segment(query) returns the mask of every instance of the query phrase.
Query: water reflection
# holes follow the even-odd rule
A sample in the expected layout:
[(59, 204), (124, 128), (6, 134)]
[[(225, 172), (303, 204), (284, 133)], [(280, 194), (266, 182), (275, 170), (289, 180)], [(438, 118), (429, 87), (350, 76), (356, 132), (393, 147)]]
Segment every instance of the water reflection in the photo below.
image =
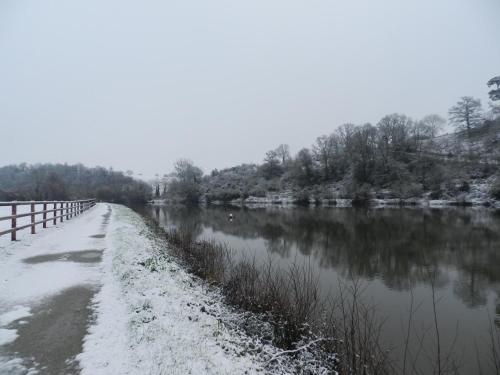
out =
[[(381, 286), (370, 290), (378, 301), (385, 301), (382, 307), (388, 315), (402, 316), (408, 302), (408, 289), (413, 288), (422, 288), (421, 299), (427, 298), (432, 282), (444, 299), (439, 303), (445, 325), (449, 319), (449, 336), (453, 337), (454, 319), (461, 319), (463, 342), (471, 341), (478, 328), (489, 326), (486, 307), (495, 315), (495, 323), (500, 326), (500, 215), (484, 209), (371, 209), (279, 208), (250, 209), (230, 207), (190, 208), (180, 207), (148, 207), (149, 213), (165, 226), (183, 227), (195, 238), (212, 237), (226, 242), (238, 251), (248, 246), (261, 255), (272, 254), (283, 262), (291, 261), (298, 256), (314, 260), (319, 270), (324, 273), (323, 282), (329, 285), (334, 283), (338, 275), (360, 278)], [(400, 332), (393, 328), (392, 336), (400, 336)], [(234, 220), (228, 220), (228, 212), (234, 213)], [(427, 318), (423, 312), (422, 321)]]
[(240, 209), (232, 222), (227, 219), (228, 210), (220, 207), (207, 209), (179, 207), (173, 208), (155, 207), (155, 217), (165, 224), (185, 228), (195, 237), (201, 237), (206, 229), (245, 239), (264, 239), (268, 251), (285, 258), (290, 257), (292, 249), (298, 249), (302, 255), (316, 257), (321, 267), (334, 268), (342, 273), (369, 279), (380, 278), (388, 288), (407, 291), (411, 283), (431, 283), (429, 269), (438, 270), (437, 287), (443, 287), (451, 281), (442, 271), (451, 267), (458, 271), (458, 277), (453, 286), (454, 293), (470, 308), (486, 304), (486, 292), (500, 281), (500, 218), (485, 210), (458, 209), (434, 210), (401, 209), (373, 210), (337, 209)]

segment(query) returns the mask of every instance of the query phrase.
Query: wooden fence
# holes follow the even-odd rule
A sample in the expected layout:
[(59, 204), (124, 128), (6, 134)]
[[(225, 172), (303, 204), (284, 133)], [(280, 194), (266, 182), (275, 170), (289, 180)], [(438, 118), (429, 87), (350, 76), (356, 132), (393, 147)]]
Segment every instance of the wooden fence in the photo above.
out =
[[(31, 228), (31, 233), (35, 234), (36, 225), (42, 224), (43, 228), (47, 228), (47, 223), (52, 222), (55, 226), (58, 220), (62, 222), (80, 214), (96, 205), (96, 199), (89, 199), (85, 200), (65, 201), (24, 201), (0, 202), (0, 207), (11, 207), (11, 215), (7, 216), (0, 216), (0, 221), (11, 220), (11, 228), (7, 230), (0, 230), (0, 236), (11, 233), (11, 241), (15, 241), (17, 232), (21, 230)], [(30, 217), (30, 223), (25, 225), (17, 226), (17, 218)], [(29, 212), (18, 214), (18, 206), (30, 206)], [(35, 205), (43, 205), (42, 211), (35, 211)], [(37, 215), (41, 215), (42, 220), (38, 220)]]

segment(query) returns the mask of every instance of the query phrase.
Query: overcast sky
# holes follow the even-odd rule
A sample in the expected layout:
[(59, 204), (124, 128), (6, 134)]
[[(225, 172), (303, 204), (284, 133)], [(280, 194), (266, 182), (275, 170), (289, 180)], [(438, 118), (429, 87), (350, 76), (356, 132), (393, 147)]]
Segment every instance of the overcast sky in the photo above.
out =
[(289, 144), (293, 152), (311, 145), (317, 136), (329, 133), (344, 122), (375, 123), (386, 113), (400, 112), (417, 119), (430, 112), (446, 116), (448, 108), (462, 95), (479, 97), (487, 108), (487, 79), (500, 74), (500, 0), (249, 0), (109, 1), (79, 0), (44, 1), (0, 0), (0, 165), (24, 162), (81, 162), (89, 166), (101, 165), (121, 170), (130, 169), (145, 176), (169, 172), (175, 160), (182, 157), (191, 159), (206, 171), (247, 162), (260, 162), (266, 151), (282, 143)]

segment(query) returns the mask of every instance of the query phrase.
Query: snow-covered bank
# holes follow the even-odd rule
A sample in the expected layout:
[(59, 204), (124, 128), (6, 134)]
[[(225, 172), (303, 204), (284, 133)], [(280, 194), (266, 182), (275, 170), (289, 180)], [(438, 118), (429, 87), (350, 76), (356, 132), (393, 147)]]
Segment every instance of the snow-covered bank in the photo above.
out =
[[(249, 374), (265, 371), (265, 361), (277, 352), (271, 347), (261, 348), (257, 351), (249, 338), (237, 328), (237, 323), (230, 328), (223, 320), (234, 321), (239, 318), (223, 304), (218, 293), (207, 291), (199, 281), (188, 273), (167, 255), (160, 253), (157, 241), (140, 216), (127, 208), (115, 205), (106, 241), (107, 249), (103, 261), (104, 276), (102, 290), (94, 297), (96, 320), (85, 340), (83, 353), (79, 357), (83, 374)], [(293, 373), (281, 367), (279, 374)], [(262, 352), (269, 354), (262, 357)]]
[[(487, 179), (477, 179), (471, 182), (468, 191), (459, 192), (454, 194), (446, 194), (438, 199), (434, 199), (429, 192), (416, 196), (404, 198), (395, 198), (393, 193), (388, 190), (383, 190), (379, 192), (374, 190), (367, 192), (368, 198), (366, 203), (372, 207), (403, 206), (430, 207), (434, 208), (456, 206), (481, 206), (495, 208), (500, 208), (500, 201), (495, 199), (491, 195), (491, 190), (496, 178), (492, 177)], [(263, 207), (273, 205), (288, 207), (294, 207), (297, 203), (297, 199), (292, 190), (269, 193), (262, 197), (250, 196), (244, 199), (235, 199), (227, 203), (235, 205), (242, 205), (250, 207)], [(354, 199), (340, 192), (344, 189), (340, 186), (332, 185), (327, 188), (328, 194), (331, 198), (315, 198), (310, 196), (308, 200), (310, 205), (345, 207), (352, 207), (354, 204)], [(224, 202), (216, 201), (210, 204), (224, 204)]]
[(248, 374), (266, 373), (279, 375), (294, 374), (298, 361), (303, 369), (307, 351), (296, 356), (296, 362), (292, 363), (283, 352), (272, 345), (269, 339), (263, 340), (257, 335), (248, 336), (242, 329), (242, 324), (251, 321), (256, 325), (264, 324), (251, 314), (236, 311), (225, 305), (221, 294), (184, 270), (165, 250), (165, 246), (139, 215), (124, 206), (100, 204), (83, 215), (12, 243), (6, 243), (0, 251), (0, 375), (75, 373), (80, 369), (82, 374)]

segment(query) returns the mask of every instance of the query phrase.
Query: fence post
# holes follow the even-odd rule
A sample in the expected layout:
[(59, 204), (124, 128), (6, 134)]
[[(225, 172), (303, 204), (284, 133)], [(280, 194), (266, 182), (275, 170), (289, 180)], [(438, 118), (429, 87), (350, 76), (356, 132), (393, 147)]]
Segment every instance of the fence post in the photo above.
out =
[(55, 202), (53, 205), (53, 225), (56, 225), (57, 223), (57, 218), (56, 220), (57, 212), (57, 205)]
[(16, 219), (17, 211), (17, 206), (16, 204), (12, 204), (11, 211), (12, 218), (11, 221), (11, 229), (13, 230), (11, 233), (11, 241), (16, 241), (16, 236), (17, 218)]
[(69, 204), (70, 203), (66, 202), (66, 220), (70, 219), (69, 218)]
[(34, 215), (35, 209), (35, 204), (33, 203), (31, 203), (31, 234), (35, 234), (35, 213)]
[(60, 222), (63, 222), (64, 220), (64, 203), (61, 202), (60, 205)]
[(43, 228), (47, 228), (47, 203), (44, 203), (43, 206)]

